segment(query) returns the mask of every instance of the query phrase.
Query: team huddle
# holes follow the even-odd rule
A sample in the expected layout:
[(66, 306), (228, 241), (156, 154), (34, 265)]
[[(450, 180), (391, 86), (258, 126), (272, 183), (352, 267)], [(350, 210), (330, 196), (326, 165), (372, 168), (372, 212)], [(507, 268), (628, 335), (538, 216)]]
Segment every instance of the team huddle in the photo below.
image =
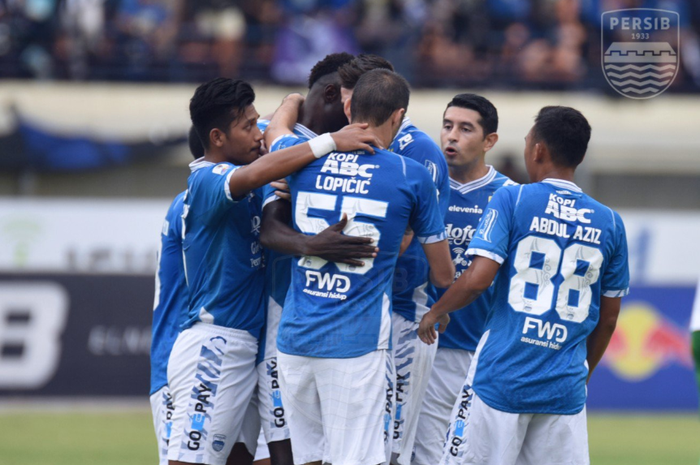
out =
[(498, 113), (491, 101), (474, 94), (458, 94), (445, 105), (439, 147), (406, 116), (410, 93), (408, 83), (381, 56), (338, 53), (325, 57), (310, 71), (308, 95), (289, 94), (271, 117), (261, 118), (254, 106), (255, 93), (245, 81), (218, 78), (198, 87), (190, 102), (192, 163), (187, 188), (172, 202), (162, 230), (153, 320), (151, 400), (161, 463), (244, 464), (267, 458), (274, 465), (318, 463), (338, 465), (537, 464), (589, 464), (585, 410), (586, 384), (609, 343), (629, 281), (626, 233), (620, 215), (583, 193), (573, 181), (575, 169), (583, 160), (592, 131), (583, 114), (569, 107), (542, 107), (525, 139), (525, 165), (532, 184), (519, 185), (486, 164), (484, 155), (498, 143)]

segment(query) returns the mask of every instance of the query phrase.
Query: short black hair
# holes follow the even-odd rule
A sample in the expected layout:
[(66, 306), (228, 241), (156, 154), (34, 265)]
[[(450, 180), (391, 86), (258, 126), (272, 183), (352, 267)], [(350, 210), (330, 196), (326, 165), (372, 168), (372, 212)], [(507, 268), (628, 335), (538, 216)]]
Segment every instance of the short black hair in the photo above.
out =
[(448, 104), (446, 108), (455, 107), (473, 110), (479, 113), (480, 117), (478, 122), (483, 129), (485, 138), (488, 134), (497, 132), (498, 128), (498, 115), (497, 110), (493, 104), (487, 99), (479, 95), (468, 93), (457, 94)]
[(308, 80), (308, 86), (309, 90), (321, 77), (337, 72), (338, 72), (339, 68), (351, 62), (355, 57), (351, 54), (344, 52), (328, 54), (325, 58), (316, 63), (310, 72)]
[(533, 130), (534, 141), (542, 141), (548, 147), (553, 163), (560, 166), (569, 167), (576, 167), (581, 163), (585, 155), (591, 134), (591, 128), (585, 117), (577, 110), (569, 107), (559, 106), (547, 106), (542, 108), (535, 119), (535, 124)]
[(216, 78), (198, 87), (189, 103), (190, 114), (193, 125), (205, 150), (209, 148), (209, 135), (212, 129), (217, 128), (223, 131), (227, 130), (231, 123), (243, 113), (247, 107), (255, 101), (255, 94), (251, 86), (246, 81), (223, 78)]
[(190, 152), (196, 160), (204, 156), (204, 148), (202, 144), (194, 126), (191, 126), (188, 135), (188, 142)]
[(381, 56), (370, 54), (359, 54), (355, 59), (341, 67), (338, 71), (341, 81), (342, 88), (350, 89), (354, 89), (361, 76), (367, 72), (376, 69), (384, 69), (394, 72), (394, 67), (390, 62)]
[(375, 126), (379, 126), (389, 119), (393, 112), (402, 108), (407, 110), (410, 94), (410, 88), (406, 80), (398, 74), (385, 69), (376, 69), (363, 74), (358, 81), (353, 93), (351, 104), (352, 121), (367, 122)]

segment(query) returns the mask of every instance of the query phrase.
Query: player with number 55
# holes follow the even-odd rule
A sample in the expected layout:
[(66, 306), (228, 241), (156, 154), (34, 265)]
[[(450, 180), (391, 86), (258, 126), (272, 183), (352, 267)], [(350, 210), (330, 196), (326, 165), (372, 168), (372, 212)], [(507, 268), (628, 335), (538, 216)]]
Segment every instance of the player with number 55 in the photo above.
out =
[(448, 313), (464, 307), (494, 283), (494, 297), (481, 338), (463, 388), (452, 413), (441, 464), (589, 464), (585, 407), (587, 382), (609, 343), (619, 314), (621, 298), (628, 293), (629, 274), (626, 236), (621, 218), (617, 213), (587, 195), (573, 182), (575, 170), (584, 158), (591, 132), (589, 123), (579, 111), (566, 107), (545, 107), (539, 113), (525, 141), (525, 163), (532, 184), (502, 188), (495, 193), (482, 218), (467, 253), (474, 257), (471, 266), (431, 309), (420, 323), (419, 334), (424, 343), (434, 343), (435, 324), (439, 322), (441, 331), (449, 321)]

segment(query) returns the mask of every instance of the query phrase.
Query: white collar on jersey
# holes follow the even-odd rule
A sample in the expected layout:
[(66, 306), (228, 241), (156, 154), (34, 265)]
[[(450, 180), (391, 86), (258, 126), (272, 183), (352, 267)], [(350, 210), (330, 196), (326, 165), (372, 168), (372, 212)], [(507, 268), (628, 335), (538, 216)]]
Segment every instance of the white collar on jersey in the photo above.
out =
[(409, 117), (405, 116), (403, 117), (402, 123), (397, 133), (392, 141), (391, 146), (395, 142), (403, 130), (404, 131), (408, 126), (412, 125), (412, 123)]
[(572, 182), (560, 179), (548, 178), (541, 181), (541, 182), (550, 184), (555, 186), (559, 188), (566, 189), (575, 192), (582, 193), (582, 189)]
[(214, 164), (214, 163), (206, 160), (202, 157), (190, 163), (189, 165), (191, 172), (194, 172), (200, 169), (215, 165)]
[[(293, 129), (294, 132), (297, 132), (310, 139), (318, 136), (319, 135), (305, 126), (299, 123), (296, 123)], [(265, 119), (259, 119), (258, 122), (261, 122), (268, 123), (268, 125), (270, 121)]]
[(476, 180), (463, 184), (451, 178), (450, 179), (450, 184), (451, 188), (459, 191), (460, 193), (465, 194), (488, 185), (496, 177), (497, 171), (491, 165), (487, 165), (488, 171), (486, 175)]

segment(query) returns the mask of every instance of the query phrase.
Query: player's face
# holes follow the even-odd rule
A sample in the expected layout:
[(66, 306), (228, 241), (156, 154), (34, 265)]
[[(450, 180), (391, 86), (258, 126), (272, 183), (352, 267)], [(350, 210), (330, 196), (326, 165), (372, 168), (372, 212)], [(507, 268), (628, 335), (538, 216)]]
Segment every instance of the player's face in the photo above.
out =
[(486, 140), (484, 136), (483, 129), (479, 123), (480, 115), (477, 111), (453, 106), (445, 111), (441, 133), (441, 147), (449, 167), (466, 167), (473, 164), (478, 159), (484, 156)]
[(257, 125), (257, 120), (260, 116), (255, 109), (254, 105), (249, 105), (241, 115), (231, 123), (227, 136), (226, 152), (228, 160), (235, 164), (241, 165), (250, 163), (256, 160), (261, 154), (261, 144), (263, 136)]

